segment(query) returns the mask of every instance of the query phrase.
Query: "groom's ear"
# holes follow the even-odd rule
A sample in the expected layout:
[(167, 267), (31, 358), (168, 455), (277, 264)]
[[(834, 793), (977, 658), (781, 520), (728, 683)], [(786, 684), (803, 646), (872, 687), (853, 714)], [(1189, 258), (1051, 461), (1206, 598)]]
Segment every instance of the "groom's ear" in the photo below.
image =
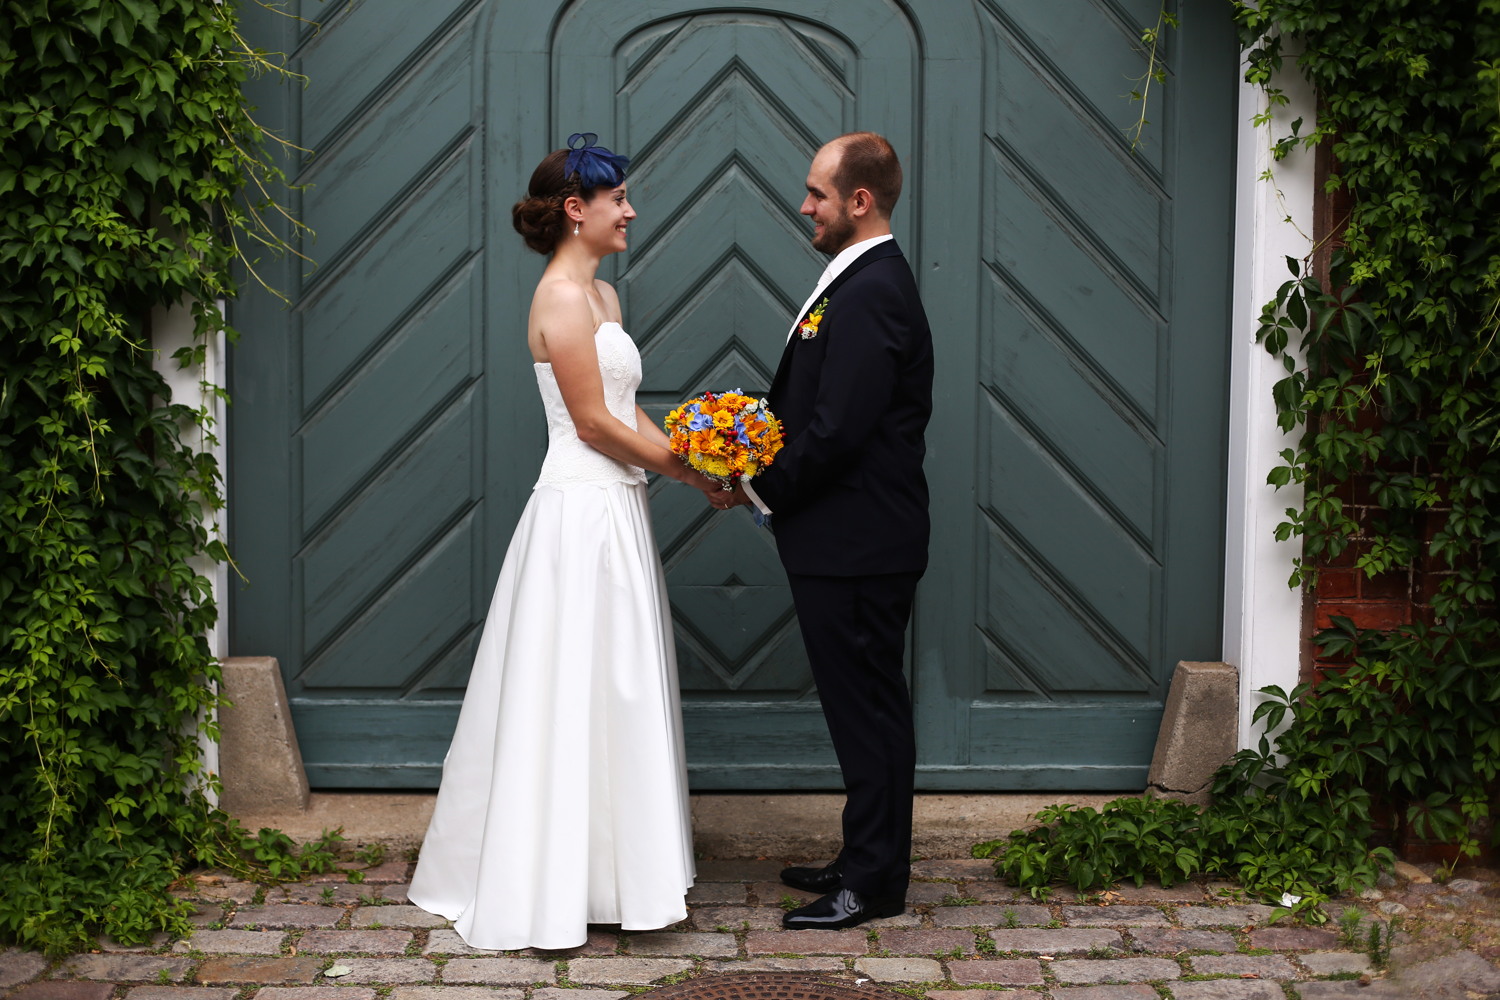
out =
[(862, 217), (876, 212), (874, 197), (868, 189), (860, 187), (855, 189), (851, 197), (851, 203), (850, 214), (855, 217)]

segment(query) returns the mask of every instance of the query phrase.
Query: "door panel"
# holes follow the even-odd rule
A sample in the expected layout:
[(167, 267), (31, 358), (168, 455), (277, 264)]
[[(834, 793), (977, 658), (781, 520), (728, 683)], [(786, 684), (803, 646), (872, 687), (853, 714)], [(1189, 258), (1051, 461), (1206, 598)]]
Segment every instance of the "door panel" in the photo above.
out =
[[(280, 658), (309, 775), (315, 786), (434, 786), (500, 561), (545, 449), (545, 426), (525, 345), (525, 314), (542, 261), (511, 232), (509, 209), (541, 155), (580, 130), (631, 156), (632, 249), (605, 262), (644, 360), (643, 405), (653, 417), (704, 388), (765, 390), (796, 310), (824, 264), (797, 209), (810, 156), (827, 137), (862, 127), (884, 132), (903, 155), (907, 183), (894, 222), (934, 326), (937, 377), (928, 462), (935, 538), (911, 636), (922, 788), (1140, 788), (1174, 662), (1217, 657), (1235, 50), (1227, 14), (1196, 7), (1164, 41), (1170, 82), (1154, 89), (1142, 145), (1132, 150), (1124, 132), (1140, 110), (1121, 95), (1145, 66), (1134, 39), (1159, 8), (1147, 0), (747, 0), (731, 6), (693, 1), (366, 0), (291, 9), (322, 20), (314, 27), (254, 6), (243, 15), (255, 43), (285, 53), (309, 86), (247, 85), (261, 120), (311, 152), (286, 151), (293, 210), (317, 235), (284, 234), (312, 260), (260, 261), (255, 272), (292, 301), (248, 290), (231, 308), (243, 336), (231, 360), (231, 541), (247, 581), (231, 598), (232, 649)], [(651, 500), (676, 626), (691, 776), (697, 788), (837, 787), (838, 779), (772, 537), (740, 512), (716, 516), (689, 490), (657, 481)]]

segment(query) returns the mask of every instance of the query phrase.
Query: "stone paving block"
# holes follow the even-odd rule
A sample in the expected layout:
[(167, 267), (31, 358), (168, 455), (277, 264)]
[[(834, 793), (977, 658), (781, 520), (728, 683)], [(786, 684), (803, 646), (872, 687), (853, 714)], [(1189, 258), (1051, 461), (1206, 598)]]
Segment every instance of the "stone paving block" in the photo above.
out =
[(1048, 995), (1054, 1000), (1159, 1000), (1159, 994), (1150, 986), (1142, 984), (1111, 985), (1065, 988), (1051, 990)]
[(372, 887), (378, 894), (378, 898), (385, 903), (398, 904), (405, 904), (409, 903), (408, 893), (410, 888), (409, 883), (394, 883)]
[(363, 876), (362, 884), (371, 884), (408, 882), (413, 863), (402, 860), (388, 860), (377, 866), (367, 868), (359, 864), (348, 864), (329, 872), (311, 875), (306, 878), (306, 882), (348, 882), (347, 876), (350, 871), (361, 871)]
[(995, 880), (996, 876), (993, 861), (989, 859), (961, 858), (957, 859), (927, 859), (912, 863), (911, 874), (913, 878), (920, 879)]
[(260, 906), (241, 906), (229, 923), (230, 928), (283, 929), (292, 928), (332, 928), (343, 916), (345, 911), (339, 907), (301, 904), (269, 904)]
[(747, 935), (746, 946), (750, 955), (771, 954), (810, 955), (824, 954), (845, 955), (865, 955), (870, 949), (865, 931), (857, 929), (838, 930), (752, 931)]
[(792, 958), (776, 956), (755, 956), (744, 960), (710, 962), (704, 967), (707, 972), (718, 974), (729, 974), (759, 972), (817, 973), (846, 971), (844, 959), (830, 957), (816, 958)]
[(216, 879), (206, 882), (197, 882), (184, 893), (189, 898), (235, 902), (237, 904), (248, 904), (254, 899), (261, 887), (254, 883), (234, 880), (224, 881)]
[(446, 928), (450, 922), (447, 918), (429, 912), (413, 905), (375, 905), (359, 907), (352, 912), (351, 927), (366, 928), (376, 925), (387, 928)]
[(1192, 957), (1189, 961), (1194, 972), (1204, 974), (1254, 975), (1262, 979), (1290, 980), (1296, 978), (1296, 971), (1287, 958), (1280, 955), (1254, 955), (1225, 954)]
[(201, 987), (148, 985), (129, 988), (126, 993), (126, 1000), (231, 1000), (239, 991), (233, 987)]
[(930, 990), (925, 993), (927, 1000), (997, 1000), (997, 998), (1009, 998), (1015, 1000), (1014, 995), (1015, 991), (1007, 990)]
[(721, 906), (708, 906), (694, 909), (692, 916), (695, 926), (702, 931), (716, 930), (722, 927), (732, 931), (740, 930), (747, 923), (750, 930), (772, 930), (780, 928), (783, 912), (779, 907)]
[[(164, 931), (152, 935), (146, 943), (134, 945), (125, 945), (106, 935), (100, 935), (95, 939), (99, 950), (114, 953), (143, 953), (156, 951), (170, 940), (169, 936)], [(222, 913), (217, 910), (213, 920), (200, 923), (194, 921), (193, 926), (200, 927), (222, 919)]]
[(584, 958), (569, 962), (568, 977), (573, 983), (587, 984), (648, 985), (659, 979), (692, 969), (693, 963), (687, 959), (614, 957), (610, 958)]
[(695, 933), (649, 932), (628, 935), (625, 948), (629, 954), (635, 956), (693, 956), (718, 958), (733, 957), (738, 954), (738, 946), (734, 934), (718, 933)]
[(1044, 926), (1054, 919), (1048, 907), (1029, 905), (1006, 906), (995, 904), (982, 904), (970, 906), (940, 906), (932, 911), (933, 922), (939, 927), (978, 927), (1001, 928), (1032, 926)]
[(164, 969), (171, 982), (183, 981), (193, 961), (185, 957), (158, 955), (154, 956), (131, 954), (79, 954), (66, 959), (53, 973), (53, 978), (72, 978), (121, 982), (159, 981)]
[[(436, 986), (408, 986), (393, 988), (387, 1000), (523, 1000), (525, 993), (520, 989), (495, 989), (486, 987)], [(603, 995), (602, 991), (574, 990), (563, 991), (550, 988), (536, 991), (533, 997), (545, 1000), (559, 1000), (553, 994), (567, 992), (571, 996), (561, 1000), (615, 1000), (624, 994), (611, 992)]]
[(926, 958), (905, 957), (897, 958), (876, 958), (864, 957), (855, 960), (855, 971), (877, 982), (910, 983), (939, 982), (945, 979), (942, 967), (938, 961)]
[(1119, 905), (1103, 906), (1071, 906), (1062, 908), (1062, 919), (1068, 926), (1090, 927), (1107, 926), (1152, 927), (1167, 927), (1171, 924), (1161, 910), (1151, 906)]
[(1044, 982), (1041, 962), (1034, 959), (1004, 960), (979, 959), (966, 961), (953, 961), (948, 963), (949, 974), (952, 981), (959, 984), (990, 984), (1006, 986), (1040, 985)]
[(1169, 986), (1173, 1000), (1284, 1000), (1285, 994), (1279, 984), (1270, 981), (1233, 979), (1174, 983)]
[(267, 891), (266, 900), (267, 904), (304, 903), (320, 903), (326, 905), (356, 903), (363, 898), (377, 898), (378, 887), (346, 883), (337, 884), (317, 883), (295, 883)]
[(298, 983), (311, 984), (318, 975), (324, 963), (323, 958), (306, 956), (292, 957), (263, 957), (238, 955), (208, 958), (197, 970), (195, 979), (199, 984), (211, 985), (223, 983), (256, 983), (266, 985), (278, 985)]
[(1443, 990), (1461, 989), (1472, 993), (1486, 995), (1500, 992), (1500, 968), (1471, 951), (1461, 951), (1405, 967), (1398, 967), (1392, 978), (1395, 983), (1410, 989), (1412, 996), (1423, 996)]
[(1123, 940), (1118, 932), (1105, 929), (1004, 929), (989, 931), (999, 951), (1052, 955), (1085, 953), (1096, 948), (1110, 948), (1123, 952)]
[[(686, 900), (689, 905), (705, 904), (730, 905), (744, 905), (747, 901), (747, 886), (739, 882), (699, 882), (691, 887), (686, 894)], [(775, 903), (780, 897), (779, 892), (770, 897), (770, 902)], [(777, 889), (785, 888), (788, 893), (796, 893), (791, 888), (776, 886)]]
[(1149, 958), (1124, 958), (1101, 960), (1066, 960), (1053, 962), (1049, 968), (1060, 983), (1071, 984), (1123, 983), (1139, 982), (1149, 980), (1171, 980), (1181, 978), (1181, 967), (1175, 962), (1167, 959)]
[(574, 948), (564, 949), (546, 949), (530, 948), (520, 951), (522, 955), (553, 960), (592, 956), (612, 955), (616, 953), (619, 941), (618, 935), (613, 932), (598, 930), (588, 930), (585, 943)]
[[(631, 995), (626, 991), (590, 989), (565, 989), (553, 987), (533, 991), (532, 1000), (620, 1000)], [(429, 1000), (452, 1000), (446, 997), (434, 997)], [(495, 1000), (496, 994), (488, 994), (489, 1000)], [(401, 1000), (393, 995), (392, 1000)]]
[(947, 955), (956, 952), (961, 955), (969, 955), (975, 953), (975, 937), (972, 932), (961, 930), (923, 930), (896, 929), (879, 931), (879, 947), (899, 955)]
[(779, 880), (780, 871), (786, 866), (779, 861), (766, 859), (713, 859), (699, 862), (697, 866), (697, 879), (706, 882), (762, 882)]
[(209, 928), (216, 924), (222, 927), (223, 922), (227, 919), (223, 907), (217, 904), (205, 904), (195, 908), (193, 913), (189, 917), (189, 922), (196, 928)]
[(1129, 931), (1132, 950), (1139, 952), (1167, 953), (1174, 954), (1184, 951), (1205, 951), (1232, 952), (1237, 949), (1236, 941), (1230, 933), (1220, 931), (1147, 928), (1134, 928)]
[(984, 902), (997, 902), (1002, 903), (1017, 902), (1025, 904), (1036, 902), (1030, 895), (1014, 887), (1001, 882), (967, 882), (962, 887), (962, 891), (965, 896), (976, 898)]
[(330, 930), (316, 929), (305, 932), (297, 943), (297, 948), (300, 952), (323, 953), (355, 953), (398, 954), (403, 953), (414, 937), (413, 932), (397, 930)]
[(340, 959), (338, 963), (350, 969), (350, 974), (338, 978), (338, 983), (368, 983), (385, 984), (408, 983), (433, 983), (438, 977), (438, 966), (429, 960), (417, 958), (355, 958)]
[(0, 989), (11, 987), (37, 976), (47, 969), (49, 961), (39, 954), (9, 947), (0, 953)]
[(1339, 947), (1338, 936), (1335, 932), (1323, 929), (1303, 927), (1275, 927), (1253, 929), (1249, 936), (1251, 947), (1278, 951), (1299, 950), (1330, 950)]
[(897, 929), (913, 929), (921, 927), (922, 921), (920, 915), (910, 909), (890, 917), (873, 918), (860, 926), (868, 930)]
[(114, 989), (114, 984), (88, 981), (68, 980), (52, 980), (22, 986), (12, 993), (8, 994), (10, 1000), (108, 1000)]
[(906, 896), (907, 906), (936, 905), (941, 904), (946, 900), (965, 897), (962, 887), (946, 882), (934, 882), (930, 883), (914, 882), (909, 885)]
[(428, 942), (422, 949), (423, 954), (460, 955), (494, 955), (500, 952), (470, 947), (453, 929), (435, 929), (430, 932)]
[[(775, 882), (752, 883), (748, 888), (752, 895), (763, 905), (779, 906), (786, 897), (794, 900), (800, 905), (818, 898), (819, 894), (798, 889)], [(738, 900), (722, 899), (713, 902), (743, 902), (745, 897), (741, 896)], [(738, 883), (733, 884), (744, 890), (744, 886)], [(690, 895), (689, 902), (693, 902)]]
[[(509, 958), (455, 958), (448, 961), (441, 969), (441, 979), (446, 984), (471, 984), (526, 985), (540, 983), (556, 983), (556, 963), (549, 961), (527, 958)], [(579, 961), (599, 961), (587, 959)]]
[(1206, 897), (1203, 888), (1195, 882), (1182, 882), (1166, 889), (1157, 883), (1148, 883), (1138, 887), (1132, 884), (1120, 885), (1111, 890), (1112, 896), (1110, 900), (1128, 904), (1174, 903), (1192, 903), (1204, 901)]
[(1240, 904), (1223, 906), (1197, 905), (1180, 907), (1176, 912), (1177, 921), (1184, 927), (1238, 927), (1266, 924), (1274, 908), (1261, 904)]
[(1297, 956), (1297, 960), (1314, 975), (1325, 976), (1343, 973), (1357, 973), (1361, 974), (1373, 971), (1373, 963), (1368, 955), (1349, 952), (1317, 952)]
[(1413, 995), (1404, 988), (1384, 980), (1377, 980), (1366, 986), (1355, 980), (1317, 982), (1300, 982), (1295, 984), (1301, 1000), (1414, 1000)]
[(194, 951), (209, 954), (238, 954), (271, 955), (279, 954), (287, 935), (282, 931), (260, 931), (228, 929), (224, 930), (198, 930), (189, 938), (176, 942), (171, 949), (175, 952), (185, 952)]
[(335, 986), (314, 986), (297, 988), (279, 987), (263, 988), (255, 993), (256, 1000), (374, 1000), (375, 989)]

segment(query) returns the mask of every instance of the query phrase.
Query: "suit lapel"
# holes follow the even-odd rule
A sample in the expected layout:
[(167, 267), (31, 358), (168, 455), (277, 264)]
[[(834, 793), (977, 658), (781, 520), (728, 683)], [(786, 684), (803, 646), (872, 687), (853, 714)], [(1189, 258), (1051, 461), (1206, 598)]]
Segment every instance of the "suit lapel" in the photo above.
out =
[[(903, 255), (893, 238), (878, 244), (862, 254), (848, 265), (814, 300), (808, 311), (798, 318), (798, 326), (825, 299), (832, 301), (832, 297), (854, 274), (873, 261)], [(803, 338), (795, 331), (788, 339), (776, 371), (769, 393), (774, 394), (787, 377), (796, 344)]]

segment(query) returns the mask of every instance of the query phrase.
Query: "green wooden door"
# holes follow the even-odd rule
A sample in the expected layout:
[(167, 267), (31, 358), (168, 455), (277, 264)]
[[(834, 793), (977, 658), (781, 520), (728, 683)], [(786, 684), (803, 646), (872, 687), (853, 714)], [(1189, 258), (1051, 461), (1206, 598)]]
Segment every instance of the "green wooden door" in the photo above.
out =
[[(578, 0), (556, 3), (365, 0), (319, 11), (321, 30), (252, 10), (252, 38), (291, 55), (308, 88), (253, 87), (262, 117), (317, 154), (288, 164), (304, 188), (293, 207), (317, 232), (310, 272), (287, 261), (260, 268), (293, 304), (250, 293), (233, 307), (244, 336), (232, 359), (232, 538), (248, 583), (233, 596), (232, 648), (281, 658), (309, 776), (316, 787), (433, 785), (499, 562), (546, 439), (524, 342), (524, 311), (541, 264), (510, 231), (508, 209), (537, 159), (571, 131), (590, 129), (632, 157), (632, 250), (607, 263), (644, 361), (643, 403), (653, 415), (701, 388), (766, 387), (792, 313), (822, 266), (796, 210), (810, 154), (829, 136), (858, 127), (883, 131), (905, 155), (907, 183), (896, 231), (919, 275), (937, 339), (938, 379), (929, 471), (935, 490), (934, 566), (919, 595), (912, 658), (924, 787), (1140, 787), (1172, 662), (1216, 655), (1234, 49), (1223, 17), (1190, 18), (1171, 45), (1185, 55), (1142, 154), (1130, 153), (1117, 127), (1135, 112), (1116, 93), (1141, 60), (1131, 49), (1133, 11), (1116, 4), (859, 0), (709, 4), (679, 0)], [(771, 539), (738, 514), (714, 516), (683, 489), (656, 484), (652, 498), (677, 630), (691, 769), (695, 787), (829, 787), (838, 781)]]

